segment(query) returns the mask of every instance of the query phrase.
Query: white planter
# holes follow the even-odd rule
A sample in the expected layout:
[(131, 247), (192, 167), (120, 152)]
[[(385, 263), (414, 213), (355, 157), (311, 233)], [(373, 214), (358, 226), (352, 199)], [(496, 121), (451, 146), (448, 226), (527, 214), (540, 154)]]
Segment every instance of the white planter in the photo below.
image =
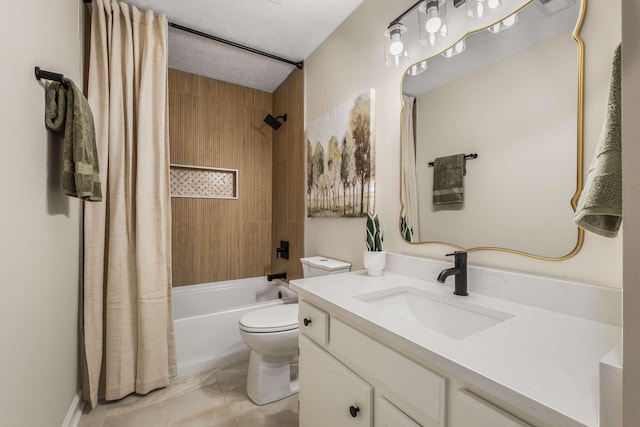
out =
[(386, 251), (364, 251), (363, 258), (364, 266), (369, 276), (381, 276), (382, 272), (385, 267), (386, 261)]

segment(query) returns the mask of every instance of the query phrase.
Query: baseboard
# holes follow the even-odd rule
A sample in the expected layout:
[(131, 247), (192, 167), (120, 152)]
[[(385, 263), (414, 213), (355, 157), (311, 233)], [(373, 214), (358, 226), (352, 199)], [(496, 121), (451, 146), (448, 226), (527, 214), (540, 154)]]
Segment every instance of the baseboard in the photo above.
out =
[(78, 427), (82, 414), (84, 403), (81, 399), (79, 392), (73, 399), (71, 403), (67, 413), (62, 423), (61, 427)]

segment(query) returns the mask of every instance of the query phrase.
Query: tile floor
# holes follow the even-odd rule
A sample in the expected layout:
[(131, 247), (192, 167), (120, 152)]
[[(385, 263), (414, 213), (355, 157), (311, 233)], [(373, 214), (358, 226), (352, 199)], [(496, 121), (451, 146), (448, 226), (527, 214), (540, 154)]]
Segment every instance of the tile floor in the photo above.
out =
[(116, 402), (102, 402), (93, 410), (86, 409), (78, 427), (260, 427), (298, 427), (298, 399), (297, 395), (263, 406), (254, 405), (246, 395), (246, 383), (247, 361), (226, 368), (216, 369), (210, 372), (173, 380), (168, 388), (156, 391), (144, 396), (133, 395)]

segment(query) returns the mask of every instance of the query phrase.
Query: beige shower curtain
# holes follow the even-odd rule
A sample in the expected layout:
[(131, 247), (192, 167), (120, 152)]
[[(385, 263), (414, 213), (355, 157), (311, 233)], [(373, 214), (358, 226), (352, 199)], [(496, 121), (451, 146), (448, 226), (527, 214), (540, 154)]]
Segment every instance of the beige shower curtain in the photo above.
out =
[(408, 227), (413, 229), (413, 242), (419, 242), (420, 238), (418, 208), (417, 180), (416, 171), (416, 160), (414, 130), (414, 109), (415, 97), (403, 95), (404, 108), (403, 108), (401, 120), (402, 171), (402, 198), (403, 210), (401, 214), (406, 220)]
[(171, 301), (171, 235), (167, 106), (167, 19), (116, 1), (92, 0), (90, 61), (88, 99), (94, 114), (101, 178), (105, 186), (104, 203), (85, 204), (84, 229), (83, 360), (83, 397), (95, 408), (99, 393), (109, 400), (119, 399), (133, 392), (144, 394), (168, 385), (170, 376), (175, 375), (175, 353)]

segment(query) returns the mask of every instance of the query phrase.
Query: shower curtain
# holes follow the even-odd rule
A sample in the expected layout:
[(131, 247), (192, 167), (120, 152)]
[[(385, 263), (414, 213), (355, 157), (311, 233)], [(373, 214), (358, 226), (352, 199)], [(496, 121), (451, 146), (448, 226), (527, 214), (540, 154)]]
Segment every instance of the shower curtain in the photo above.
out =
[(418, 213), (418, 202), (416, 172), (415, 135), (414, 118), (413, 120), (414, 112), (415, 97), (403, 95), (404, 108), (402, 113), (401, 128), (402, 139), (401, 143), (402, 151), (402, 201), (403, 205), (402, 218), (406, 225), (407, 229), (412, 230), (412, 233), (405, 233), (406, 240), (415, 242), (420, 240)]
[(165, 16), (157, 16), (116, 1), (92, 0), (91, 35), (88, 99), (94, 115), (101, 177), (106, 189), (103, 203), (86, 204), (84, 219), (84, 270), (82, 344), (82, 368), (83, 398), (95, 408), (99, 394), (107, 400), (119, 399), (133, 392), (144, 394), (169, 384), (169, 378), (175, 375), (175, 354), (171, 300), (171, 236), (167, 99), (167, 21)]

